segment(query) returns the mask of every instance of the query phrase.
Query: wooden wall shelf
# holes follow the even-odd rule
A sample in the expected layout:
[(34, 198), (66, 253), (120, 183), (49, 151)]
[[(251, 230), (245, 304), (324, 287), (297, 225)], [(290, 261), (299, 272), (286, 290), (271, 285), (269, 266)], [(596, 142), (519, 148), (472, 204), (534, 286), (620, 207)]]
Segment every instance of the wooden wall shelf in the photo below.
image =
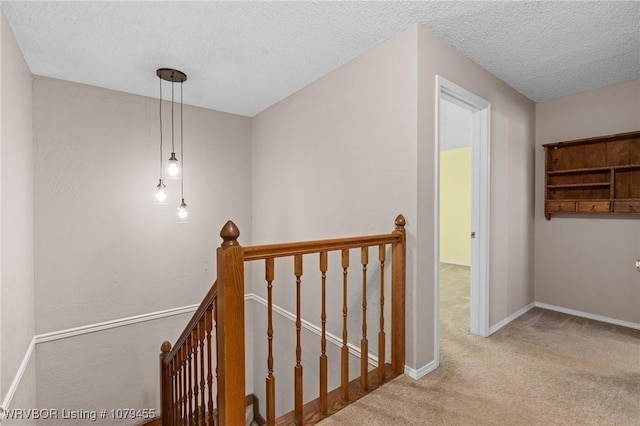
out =
[(563, 142), (544, 144), (545, 156), (545, 216), (548, 220), (555, 214), (640, 214), (640, 131)]

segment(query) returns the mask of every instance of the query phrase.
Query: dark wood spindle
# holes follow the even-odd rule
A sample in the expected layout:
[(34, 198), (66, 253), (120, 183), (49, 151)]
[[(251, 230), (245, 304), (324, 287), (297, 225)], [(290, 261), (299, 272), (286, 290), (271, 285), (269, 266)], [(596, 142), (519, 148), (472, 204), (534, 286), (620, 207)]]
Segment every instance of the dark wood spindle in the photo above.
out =
[(179, 351), (173, 359), (174, 364), (175, 362), (176, 378), (176, 389), (175, 416), (175, 424), (179, 425), (182, 424), (182, 378), (180, 360), (180, 353)]
[(181, 388), (181, 370), (180, 365), (179, 352), (174, 355), (173, 361), (175, 373), (174, 379), (175, 395), (173, 406), (173, 421), (172, 425), (179, 425), (182, 423), (180, 421), (182, 413), (181, 411), (182, 409), (181, 403), (182, 399)]
[[(214, 424), (219, 424), (220, 419), (219, 390), (218, 384), (219, 382), (219, 366), (220, 356), (219, 352), (216, 346), (216, 356), (215, 379), (216, 386), (215, 405), (215, 411)], [(214, 328), (216, 343), (217, 345), (218, 333), (218, 304), (214, 302), (213, 320)]]
[(181, 425), (181, 395), (180, 391), (181, 379), (180, 373), (179, 352), (173, 359), (175, 374), (175, 381), (174, 385), (176, 389), (176, 394), (174, 404), (174, 425)]
[(272, 314), (273, 310), (272, 285), (274, 278), (274, 258), (269, 258), (265, 260), (265, 274), (267, 283), (268, 301), (268, 325), (267, 329), (268, 347), (268, 357), (267, 361), (268, 367), (268, 375), (266, 379), (266, 390), (267, 424), (270, 426), (275, 425), (275, 378), (273, 374), (274, 361), (273, 356), (273, 318)]
[[(207, 425), (212, 426), (214, 425), (214, 413), (213, 396), (214, 390), (212, 361), (213, 357), (212, 351), (212, 347), (215, 347), (215, 344), (212, 344), (213, 316), (213, 310), (207, 310), (205, 316), (205, 328), (207, 343), (207, 351), (208, 355), (207, 364), (207, 387), (208, 391), (207, 412)], [(214, 299), (212, 309), (215, 309), (216, 304)]]
[(328, 411), (328, 403), (327, 399), (328, 389), (328, 361), (326, 353), (326, 275), (328, 268), (328, 255), (326, 251), (320, 252), (320, 266), (322, 287), (321, 290), (321, 322), (322, 326), (321, 343), (320, 368), (320, 382), (319, 403), (320, 411), (326, 414)]
[(342, 249), (342, 256), (343, 282), (343, 331), (342, 333), (343, 343), (341, 355), (341, 397), (343, 401), (349, 401), (349, 352), (347, 344), (348, 342), (347, 321), (348, 317), (347, 291), (349, 259), (349, 249)]
[(186, 351), (187, 361), (186, 365), (187, 381), (187, 388), (188, 416), (190, 425), (194, 424), (193, 415), (193, 402), (192, 397), (193, 397), (192, 360), (192, 355), (193, 351), (192, 346), (192, 339), (190, 338), (186, 340)]
[(301, 277), (303, 273), (302, 255), (294, 255), (294, 273), (296, 277), (296, 365), (294, 369), (295, 381), (295, 419), (296, 425), (301, 426), (303, 417), (303, 368), (301, 364), (301, 293)]
[[(206, 390), (205, 381), (205, 318), (203, 317), (199, 322), (197, 327), (198, 339), (200, 343), (200, 357), (201, 361), (200, 366), (200, 385), (199, 383), (200, 391), (200, 423), (204, 425), (206, 422), (206, 403), (205, 388)], [(210, 359), (210, 355), (208, 352), (207, 355)]]
[(378, 246), (378, 257), (380, 264), (380, 323), (378, 335), (378, 380), (380, 384), (383, 383), (385, 376), (385, 364), (386, 342), (386, 337), (384, 329), (385, 325), (384, 314), (385, 292), (384, 286), (385, 282), (385, 272), (386, 250), (386, 246), (382, 244)]
[(368, 247), (361, 247), (361, 259), (363, 278), (362, 289), (362, 328), (361, 351), (361, 367), (360, 384), (361, 390), (365, 392), (368, 391), (368, 351), (367, 328), (367, 291), (366, 287), (367, 283), (368, 248)]
[(199, 364), (198, 360), (199, 350), (199, 342), (197, 334), (197, 327), (193, 331), (191, 335), (192, 344), (193, 371), (191, 374), (193, 377), (193, 420), (193, 424), (196, 425), (198, 424), (200, 420), (199, 415), (200, 411), (199, 406), (199, 389), (198, 378)]
[(169, 361), (169, 373), (171, 376), (171, 398), (169, 399), (170, 409), (170, 414), (167, 421), (169, 423), (165, 423), (164, 414), (162, 416), (162, 421), (163, 426), (167, 424), (171, 425), (175, 423), (176, 411), (176, 407), (175, 403), (178, 392), (176, 389), (176, 374), (174, 366), (175, 357)]
[(182, 387), (181, 391), (182, 399), (182, 419), (181, 417), (182, 424), (188, 424), (190, 419), (189, 417), (188, 402), (188, 395), (187, 388), (188, 390), (187, 378), (186, 345), (183, 345), (180, 350), (181, 362)]

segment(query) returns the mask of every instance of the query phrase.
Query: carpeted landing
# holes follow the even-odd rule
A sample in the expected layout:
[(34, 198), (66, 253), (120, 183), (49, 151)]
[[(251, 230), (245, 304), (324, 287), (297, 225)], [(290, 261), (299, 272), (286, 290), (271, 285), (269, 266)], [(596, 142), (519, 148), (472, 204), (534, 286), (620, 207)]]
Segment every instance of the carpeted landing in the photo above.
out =
[(535, 308), (486, 339), (468, 334), (468, 268), (443, 264), (441, 291), (441, 361), (438, 369), (417, 381), (401, 376), (319, 424), (323, 426), (340, 425), (417, 425), (436, 424), (459, 425), (640, 425), (640, 331)]

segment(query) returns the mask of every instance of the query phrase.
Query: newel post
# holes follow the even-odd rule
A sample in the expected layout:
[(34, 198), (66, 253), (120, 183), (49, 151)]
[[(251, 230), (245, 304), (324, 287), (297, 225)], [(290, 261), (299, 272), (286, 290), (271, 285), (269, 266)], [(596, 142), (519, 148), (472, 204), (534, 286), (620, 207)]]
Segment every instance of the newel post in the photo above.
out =
[(160, 375), (160, 388), (161, 410), (161, 416), (162, 426), (171, 426), (171, 421), (172, 417), (171, 412), (171, 403), (172, 399), (171, 390), (172, 390), (171, 383), (171, 378), (169, 369), (165, 364), (166, 358), (171, 350), (171, 342), (166, 341), (161, 344), (161, 352), (159, 357)]
[(217, 270), (218, 292), (217, 305), (218, 313), (217, 338), (218, 378), (219, 424), (229, 426), (245, 424), (245, 347), (244, 302), (244, 256), (243, 249), (237, 241), (240, 233), (236, 225), (229, 220), (223, 227), (220, 234), (223, 240), (222, 244), (217, 250)]
[(406, 235), (405, 230), (406, 220), (400, 213), (395, 220), (395, 229), (392, 234), (400, 234), (400, 241), (392, 244), (392, 259), (391, 330), (392, 334), (391, 339), (391, 365), (394, 370), (400, 373), (404, 373), (405, 357), (405, 350), (406, 298)]

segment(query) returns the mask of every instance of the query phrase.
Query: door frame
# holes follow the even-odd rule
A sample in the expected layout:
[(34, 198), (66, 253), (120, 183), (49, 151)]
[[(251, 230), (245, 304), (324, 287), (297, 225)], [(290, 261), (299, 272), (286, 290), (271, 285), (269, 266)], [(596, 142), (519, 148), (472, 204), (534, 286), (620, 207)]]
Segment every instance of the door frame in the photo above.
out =
[(439, 366), (440, 328), (439, 301), (440, 281), (440, 114), (440, 99), (445, 99), (472, 111), (473, 134), (472, 139), (472, 212), (471, 229), (475, 234), (475, 238), (471, 238), (470, 333), (484, 337), (489, 336), (489, 285), (490, 233), (490, 141), (491, 103), (441, 76), (436, 74), (435, 79), (436, 88), (435, 105), (435, 209), (434, 214), (435, 256), (434, 279), (435, 321), (434, 346), (436, 362)]

